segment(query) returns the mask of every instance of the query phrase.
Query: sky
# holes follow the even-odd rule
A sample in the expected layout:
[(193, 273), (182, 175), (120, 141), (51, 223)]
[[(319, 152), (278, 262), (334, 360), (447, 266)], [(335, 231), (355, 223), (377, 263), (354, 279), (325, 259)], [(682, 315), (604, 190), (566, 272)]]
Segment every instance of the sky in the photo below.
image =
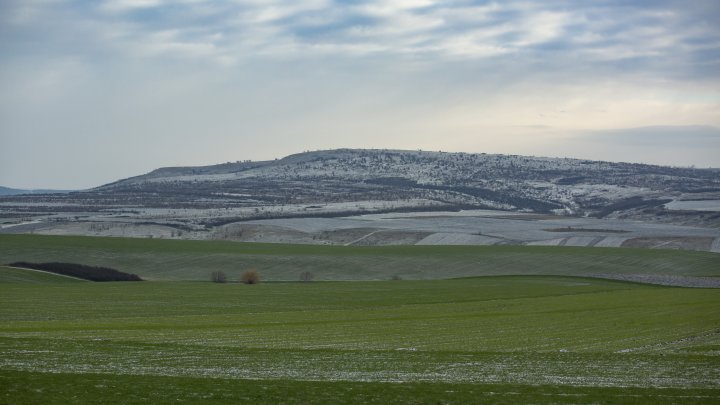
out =
[(159, 167), (205, 165), (241, 160), (267, 160), (309, 150), (344, 148), (402, 149), (570, 157), (679, 166), (720, 167), (720, 13), (720, 2), (715, 0), (459, 1), (405, 0), (392, 1), (274, 0), (208, 1), (204, 0), (1, 0), (0, 5), (0, 185), (19, 188), (82, 189), (145, 173)]

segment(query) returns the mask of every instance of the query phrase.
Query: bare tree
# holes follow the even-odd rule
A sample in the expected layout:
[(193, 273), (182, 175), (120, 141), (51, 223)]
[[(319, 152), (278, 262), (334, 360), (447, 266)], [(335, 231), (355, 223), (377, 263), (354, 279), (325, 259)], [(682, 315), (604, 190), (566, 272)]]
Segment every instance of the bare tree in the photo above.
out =
[(303, 282), (310, 282), (313, 280), (314, 276), (314, 274), (308, 271), (303, 271), (305, 272), (300, 273), (300, 281)]

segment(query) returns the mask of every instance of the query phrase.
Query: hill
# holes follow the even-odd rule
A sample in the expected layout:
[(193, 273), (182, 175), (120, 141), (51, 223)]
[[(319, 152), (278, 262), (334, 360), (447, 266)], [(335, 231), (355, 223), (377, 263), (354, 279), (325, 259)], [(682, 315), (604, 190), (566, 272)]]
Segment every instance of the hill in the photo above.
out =
[[(244, 230), (245, 236), (230, 236), (224, 225), (255, 220), (338, 217), (377, 213), (489, 210), (570, 218), (627, 219), (655, 223), (720, 228), (720, 169), (678, 168), (652, 165), (524, 156), (413, 151), (340, 149), (296, 154), (278, 160), (233, 162), (210, 166), (161, 168), (146, 174), (118, 181), (86, 191), (61, 194), (9, 196), (1, 197), (3, 232), (32, 232), (104, 235), (109, 236), (145, 236), (200, 239), (213, 238), (247, 239), (248, 232), (270, 234), (274, 229)], [(283, 228), (283, 236), (270, 241), (312, 243), (346, 243), (359, 239), (373, 230), (355, 237), (329, 238), (322, 235), (295, 235)], [(389, 243), (417, 243), (434, 231), (413, 227), (413, 235), (390, 239)], [(705, 236), (701, 250), (714, 250), (713, 240), (720, 235), (691, 232), (682, 236)], [(517, 243), (513, 238), (500, 237), (496, 242)], [(660, 237), (677, 236), (675, 231), (659, 233)], [(602, 224), (587, 224), (590, 229), (603, 229)], [(535, 241), (553, 239), (547, 235)], [(666, 241), (652, 241), (651, 247)]]
[(427, 205), (436, 205), (517, 210), (547, 213), (587, 214), (602, 217), (614, 212), (658, 207), (683, 195), (705, 197), (709, 194), (720, 195), (720, 170), (663, 167), (651, 165), (523, 156), (388, 150), (361, 150), (342, 149), (296, 154), (274, 161), (229, 163), (211, 166), (163, 168), (141, 176), (123, 180), (95, 189), (95, 194), (107, 193), (117, 195), (147, 195), (152, 193), (164, 198), (162, 206), (186, 205), (203, 197), (207, 207), (216, 202), (223, 206), (241, 204), (321, 204), (335, 202), (425, 200)]

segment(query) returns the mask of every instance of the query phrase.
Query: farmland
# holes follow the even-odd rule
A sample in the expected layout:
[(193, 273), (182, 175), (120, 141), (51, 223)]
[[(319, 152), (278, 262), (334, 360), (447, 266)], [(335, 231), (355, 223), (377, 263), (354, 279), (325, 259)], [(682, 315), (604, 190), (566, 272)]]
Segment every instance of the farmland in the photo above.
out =
[(396, 397), (465, 402), (493, 393), (505, 401), (542, 394), (551, 402), (564, 398), (577, 402), (623, 396), (670, 401), (717, 398), (720, 379), (720, 301), (717, 290), (658, 287), (590, 279), (558, 277), (490, 277), (458, 280), (300, 283), (267, 283), (254, 286), (189, 282), (28, 284), (2, 283), (0, 342), (4, 398), (70, 398), (84, 393), (84, 385), (101, 396), (107, 386), (127, 382), (138, 400), (165, 392), (157, 401), (168, 401), (178, 395), (198, 400), (260, 399), (256, 388), (268, 393), (264, 400), (280, 399), (286, 390), (300, 402), (332, 399), (315, 393), (328, 390), (353, 401)]
[[(6, 267), (0, 268), (0, 403), (67, 403), (101, 399), (108, 403), (170, 403), (274, 402), (299, 403), (362, 402), (466, 403), (471, 402), (597, 403), (602, 402), (713, 402), (720, 396), (720, 289), (659, 286), (585, 277), (585, 272), (679, 276), (712, 279), (718, 278), (718, 255), (713, 253), (632, 249), (508, 246), (479, 246), (341, 247), (251, 244), (220, 242), (12, 235), (0, 237), (1, 260), (66, 260), (131, 270), (152, 281), (135, 283), (92, 283)], [(256, 285), (209, 283), (209, 269), (224, 268), (233, 282), (239, 278), (232, 268), (258, 268), (266, 282)], [(316, 282), (297, 282), (299, 270), (313, 270)]]
[(118, 238), (70, 237), (27, 235), (0, 235), (0, 264), (19, 261), (42, 262), (80, 262), (87, 265), (111, 267), (121, 271), (137, 274), (145, 280), (166, 281), (208, 281), (213, 270), (224, 271), (231, 280), (237, 280), (242, 272), (252, 268), (261, 272), (265, 281), (297, 281), (302, 272), (312, 272), (316, 281), (388, 280), (396, 276), (405, 279), (441, 279), (495, 275), (557, 275), (631, 279), (639, 278), (646, 283), (651, 276), (656, 282), (682, 285), (715, 286), (720, 275), (720, 255), (707, 252), (665, 250), (536, 246), (333, 246), (264, 244), (215, 241), (197, 241)]

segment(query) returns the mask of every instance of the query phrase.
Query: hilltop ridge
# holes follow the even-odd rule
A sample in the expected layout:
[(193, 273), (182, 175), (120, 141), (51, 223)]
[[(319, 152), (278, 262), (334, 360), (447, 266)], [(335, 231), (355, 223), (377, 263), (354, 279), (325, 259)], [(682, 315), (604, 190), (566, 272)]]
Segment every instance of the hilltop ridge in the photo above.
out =
[(625, 209), (661, 205), (679, 198), (705, 198), (720, 195), (720, 169), (677, 168), (642, 164), (620, 163), (563, 158), (529, 157), (525, 156), (390, 150), (338, 149), (294, 154), (281, 159), (255, 162), (247, 161), (195, 167), (168, 167), (99, 187), (95, 191), (103, 193), (146, 192), (153, 191), (175, 199), (174, 194), (199, 195), (233, 205), (242, 203), (242, 195), (272, 203), (305, 203), (310, 204), (372, 200), (422, 199), (443, 205), (577, 215), (608, 215), (608, 208)]

